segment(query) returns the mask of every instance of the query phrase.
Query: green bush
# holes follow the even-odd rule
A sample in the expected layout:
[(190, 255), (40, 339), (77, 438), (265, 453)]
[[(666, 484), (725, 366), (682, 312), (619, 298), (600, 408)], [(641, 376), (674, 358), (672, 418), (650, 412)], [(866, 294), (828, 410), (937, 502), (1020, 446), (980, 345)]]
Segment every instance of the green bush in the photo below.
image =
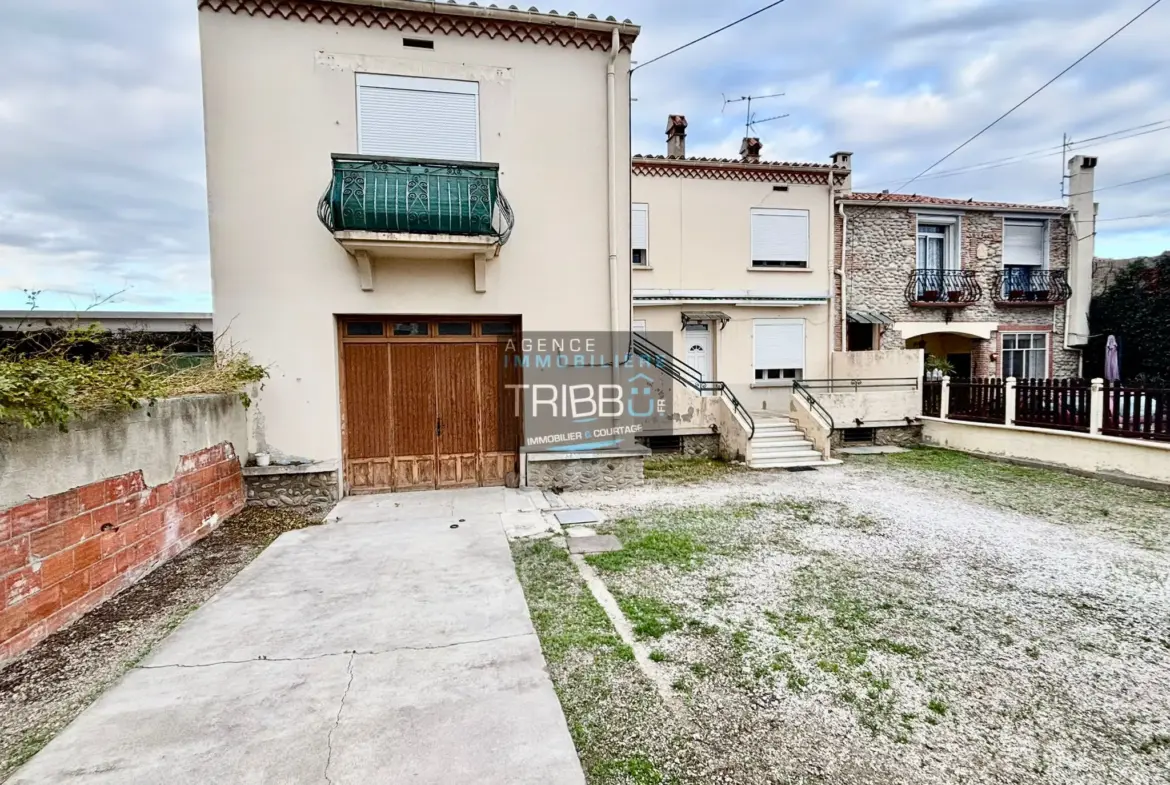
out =
[(175, 354), (143, 344), (138, 346), (95, 326), (64, 331), (50, 342), (34, 346), (11, 344), (0, 348), (0, 423), (14, 423), (31, 428), (54, 424), (64, 429), (73, 418), (92, 412), (127, 410), (138, 407), (144, 401), (193, 394), (237, 393), (268, 375), (265, 369), (252, 363), (247, 356), (232, 351), (218, 352), (203, 363), (178, 362)]

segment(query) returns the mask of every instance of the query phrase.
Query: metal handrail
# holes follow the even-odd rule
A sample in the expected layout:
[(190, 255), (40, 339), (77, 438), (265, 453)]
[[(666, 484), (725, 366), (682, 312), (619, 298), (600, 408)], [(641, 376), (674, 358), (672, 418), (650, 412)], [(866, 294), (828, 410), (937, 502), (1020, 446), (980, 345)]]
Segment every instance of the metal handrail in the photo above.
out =
[(848, 378), (801, 380), (799, 384), (808, 389), (818, 389), (832, 392), (839, 388), (846, 390), (862, 388), (903, 389), (918, 390), (921, 380), (916, 377), (887, 377), (883, 378)]
[(721, 381), (703, 379), (700, 372), (674, 356), (644, 336), (633, 332), (631, 344), (634, 353), (653, 364), (670, 378), (699, 392), (711, 392), (718, 393), (726, 398), (734, 411), (746, 421), (749, 427), (749, 440), (754, 437), (755, 427), (754, 419), (727, 385)]
[(818, 413), (829, 424), (829, 435), (831, 435), (835, 429), (835, 422), (832, 416), (815, 398), (803, 382), (794, 379), (793, 384), (793, 393), (799, 396), (807, 402), (810, 408), (814, 413)]

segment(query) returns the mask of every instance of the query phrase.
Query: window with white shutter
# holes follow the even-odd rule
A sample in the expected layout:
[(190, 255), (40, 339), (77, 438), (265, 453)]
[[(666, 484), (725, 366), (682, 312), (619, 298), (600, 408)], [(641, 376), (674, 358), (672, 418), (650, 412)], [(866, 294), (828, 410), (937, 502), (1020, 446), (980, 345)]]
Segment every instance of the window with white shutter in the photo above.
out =
[(757, 382), (779, 381), (802, 378), (805, 361), (805, 325), (803, 319), (756, 319), (753, 323), (753, 357), (754, 377)]
[(1046, 221), (1004, 220), (1004, 239), (1003, 260), (1004, 266), (1034, 266), (1043, 267), (1046, 263)]
[(751, 213), (751, 237), (752, 267), (803, 268), (808, 267), (809, 249), (809, 211), (766, 208), (752, 208)]
[(463, 161), (480, 161), (479, 134), (478, 82), (358, 73), (357, 78), (358, 148), (359, 154)]
[(631, 261), (634, 266), (646, 266), (648, 262), (648, 204), (642, 203), (633, 203), (631, 210)]

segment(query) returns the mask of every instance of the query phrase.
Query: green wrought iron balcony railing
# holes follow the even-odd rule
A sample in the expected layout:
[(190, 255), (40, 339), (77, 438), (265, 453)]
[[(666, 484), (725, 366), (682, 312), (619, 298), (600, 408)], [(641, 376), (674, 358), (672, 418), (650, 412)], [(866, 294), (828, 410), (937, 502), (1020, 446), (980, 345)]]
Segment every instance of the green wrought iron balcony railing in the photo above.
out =
[(510, 206), (499, 189), (498, 164), (334, 154), (332, 182), (318, 204), (318, 218), (331, 231), (405, 232), (423, 234), (442, 234), (497, 237), (501, 245), (506, 242), (515, 221)]

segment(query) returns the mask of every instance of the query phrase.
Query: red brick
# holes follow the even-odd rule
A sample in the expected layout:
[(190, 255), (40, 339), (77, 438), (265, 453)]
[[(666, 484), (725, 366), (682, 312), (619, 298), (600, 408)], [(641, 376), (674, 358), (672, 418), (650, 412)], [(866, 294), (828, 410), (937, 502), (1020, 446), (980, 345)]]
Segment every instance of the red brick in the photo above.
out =
[(23, 631), (28, 625), (27, 604), (15, 607), (0, 610), (0, 641), (8, 641)]
[(76, 547), (73, 551), (74, 555), (75, 571), (81, 571), (86, 569), (101, 559), (101, 541), (96, 538), (91, 538)]
[(117, 573), (120, 575), (135, 567), (138, 563), (134, 547), (121, 549), (116, 555)]
[(43, 498), (28, 502), (13, 508), (8, 511), (11, 530), (11, 536), (15, 537), (35, 531), (43, 527), (49, 523), (47, 501)]
[(30, 625), (22, 632), (11, 638), (5, 643), (4, 650), (6, 658), (12, 658), (24, 653), (41, 641), (49, 634), (44, 622)]
[(120, 550), (122, 546), (119, 532), (115, 530), (110, 530), (103, 533), (97, 538), (101, 545), (101, 551), (103, 558), (111, 555)]
[(90, 511), (102, 506), (107, 503), (107, 481), (102, 481), (81, 487), (78, 489), (78, 499), (80, 507), (80, 511)]
[(115, 557), (109, 557), (101, 560), (91, 566), (87, 573), (87, 580), (92, 590), (103, 586), (117, 575), (117, 561)]
[(143, 499), (137, 495), (133, 495), (122, 500), (116, 503), (117, 511), (117, 522), (121, 524), (136, 518), (143, 512)]
[(3, 595), (0, 599), (0, 610), (23, 602), (42, 587), (40, 572), (28, 566), (10, 574), (3, 581)]
[(163, 525), (163, 511), (160, 509), (156, 509), (141, 516), (137, 521), (143, 532), (149, 534), (160, 530)]
[(36, 623), (48, 618), (60, 608), (60, 595), (59, 590), (56, 586), (45, 589), (32, 596), (24, 606), (27, 612), (27, 619), (29, 623)]
[(89, 589), (87, 576), (85, 572), (78, 572), (63, 581), (59, 584), (60, 594), (60, 603), (63, 608), (69, 606), (82, 597), (87, 593)]
[(68, 541), (69, 533), (69, 525), (63, 521), (44, 528), (31, 535), (30, 540), (30, 554), (36, 558), (46, 558), (66, 550), (72, 544)]
[(160, 508), (171, 502), (174, 496), (173, 489), (170, 483), (165, 483), (152, 489), (150, 504), (152, 508)]
[(80, 510), (80, 504), (76, 488), (46, 497), (48, 517), (50, 522), (65, 520), (75, 516)]
[(27, 565), (29, 560), (29, 542), (28, 537), (23, 537), (0, 544), (0, 576), (6, 575)]
[(47, 558), (41, 564), (40, 572), (42, 586), (51, 587), (74, 573), (74, 553), (70, 550)]
[(67, 523), (67, 541), (70, 546), (77, 544), (92, 536), (94, 532), (92, 513), (87, 512), (70, 519)]
[(95, 532), (101, 532), (106, 525), (113, 526), (117, 525), (117, 504), (108, 504), (96, 509), (91, 513)]
[(0, 510), (0, 544), (7, 542), (13, 536), (12, 531), (11, 509)]
[(141, 471), (106, 479), (106, 486), (107, 500), (111, 502), (120, 500), (130, 495), (135, 494), (145, 489), (145, 485)]

